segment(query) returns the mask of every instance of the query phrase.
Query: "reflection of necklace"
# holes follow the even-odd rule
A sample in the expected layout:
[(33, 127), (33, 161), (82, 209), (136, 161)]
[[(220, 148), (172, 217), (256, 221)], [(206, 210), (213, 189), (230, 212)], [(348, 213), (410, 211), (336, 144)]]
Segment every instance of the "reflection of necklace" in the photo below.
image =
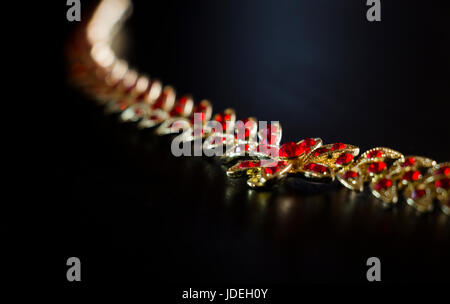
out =
[[(247, 184), (253, 188), (274, 185), (288, 175), (298, 175), (312, 181), (331, 181), (335, 179), (351, 190), (362, 191), (365, 183), (369, 184), (372, 194), (388, 205), (397, 203), (400, 190), (407, 203), (421, 212), (433, 210), (435, 199), (439, 204), (441, 209), (445, 214), (450, 215), (450, 163), (437, 164), (431, 159), (415, 156), (406, 157), (399, 152), (386, 148), (372, 148), (356, 159), (360, 149), (351, 145), (340, 143), (322, 145), (322, 140), (318, 138), (307, 138), (296, 143), (290, 142), (279, 146), (281, 138), (281, 125), (273, 123), (257, 131), (256, 120), (252, 117), (237, 123), (234, 112), (231, 108), (213, 116), (210, 102), (206, 100), (194, 105), (192, 98), (188, 96), (176, 98), (174, 89), (169, 86), (162, 87), (160, 82), (138, 74), (134, 69), (129, 69), (126, 62), (117, 58), (111, 48), (111, 38), (131, 6), (129, 0), (103, 0), (95, 11), (90, 21), (74, 37), (68, 53), (72, 81), (85, 92), (104, 105), (107, 112), (119, 113), (121, 120), (138, 122), (138, 128), (154, 128), (157, 135), (172, 134), (175, 125), (183, 130), (182, 135), (176, 137), (184, 143), (193, 141), (200, 142), (204, 151), (210, 151), (218, 147), (226, 146), (224, 159), (229, 166), (227, 173), (230, 177), (241, 176), (248, 176)], [(223, 127), (218, 131), (214, 128), (208, 128), (209, 122), (215, 122)], [(201, 124), (194, 124), (194, 112), (199, 120)]]

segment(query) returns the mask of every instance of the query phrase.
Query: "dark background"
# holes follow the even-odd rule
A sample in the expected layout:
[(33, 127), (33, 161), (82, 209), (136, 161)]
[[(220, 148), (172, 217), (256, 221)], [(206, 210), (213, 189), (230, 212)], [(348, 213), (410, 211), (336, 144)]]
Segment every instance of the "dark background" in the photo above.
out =
[[(49, 247), (57, 270), (52, 279), (65, 284), (66, 258), (77, 255), (82, 261), (82, 287), (107, 283), (152, 282), (167, 287), (218, 286), (232, 288), (243, 284), (257, 287), (315, 282), (366, 284), (366, 259), (374, 255), (381, 259), (383, 283), (449, 283), (449, 218), (438, 212), (419, 217), (402, 202), (395, 209), (385, 210), (368, 193), (354, 194), (336, 184), (320, 186), (291, 178), (271, 191), (250, 191), (243, 180), (228, 180), (218, 161), (201, 158), (176, 158), (170, 155), (170, 139), (155, 137), (148, 132), (138, 132), (134, 125), (120, 125), (114, 116), (105, 116), (99, 108), (67, 84), (63, 48), (76, 25), (65, 20), (66, 6), (62, 3), (56, 8), (48, 34), (51, 39), (49, 80), (55, 84), (55, 94), (49, 97), (52, 119), (45, 122), (49, 141), (37, 148), (48, 152), (44, 179), (50, 186), (47, 194), (55, 203), (49, 224), (55, 240)], [(279, 120), (283, 127), (283, 142), (307, 137), (320, 137), (327, 143), (338, 141), (354, 144), (365, 150), (375, 146), (387, 146), (407, 154), (426, 155), (440, 162), (450, 160), (449, 129), (450, 72), (449, 15), (441, 3), (425, 1), (382, 1), (382, 22), (368, 23), (365, 0), (258, 1), (135, 1), (134, 12), (124, 31), (125, 57), (141, 71), (175, 86), (180, 94), (191, 93), (196, 99), (209, 98), (217, 111), (234, 106), (240, 119), (250, 115), (262, 120)], [(83, 18), (94, 1), (82, 1)]]

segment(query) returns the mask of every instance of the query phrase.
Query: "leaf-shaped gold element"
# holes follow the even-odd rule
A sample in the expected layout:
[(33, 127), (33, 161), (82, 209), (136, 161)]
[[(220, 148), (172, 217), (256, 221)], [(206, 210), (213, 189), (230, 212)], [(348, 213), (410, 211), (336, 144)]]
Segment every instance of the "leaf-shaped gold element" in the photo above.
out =
[(364, 183), (371, 182), (370, 187), (374, 196), (386, 203), (394, 203), (398, 201), (397, 184), (395, 172), (392, 172), (393, 168), (397, 168), (400, 163), (404, 162), (404, 156), (400, 153), (392, 149), (381, 147), (376, 147), (365, 152), (360, 156), (358, 160), (342, 168), (338, 175), (338, 180), (346, 187), (352, 190), (362, 191)]
[(362, 175), (360, 170), (356, 165), (355, 167), (347, 169), (339, 170), (341, 171), (337, 172), (336, 176), (340, 183), (350, 190), (362, 192), (363, 190), (364, 184)]
[(307, 178), (322, 179), (327, 179), (334, 180), (336, 171), (340, 170), (340, 169), (350, 165), (353, 161), (354, 157), (358, 155), (359, 151), (358, 147), (352, 145), (340, 143), (336, 143), (334, 144), (330, 144), (323, 146), (316, 146), (306, 157), (302, 166), (301, 167), (297, 166), (297, 172), (302, 172)]
[(283, 178), (287, 175), (292, 164), (286, 161), (280, 160), (245, 160), (238, 163), (227, 170), (227, 175), (231, 177), (238, 177), (246, 175), (249, 176), (247, 183), (252, 188), (262, 187), (275, 181)]
[(406, 157), (399, 159), (395, 161), (390, 170), (389, 174), (395, 178), (398, 182), (398, 189), (403, 189), (408, 185), (417, 181), (421, 180), (426, 173), (437, 164), (435, 161), (431, 159), (419, 156), (406, 156)]
[(404, 161), (404, 157), (401, 153), (391, 149), (382, 147), (378, 147), (369, 150), (362, 154), (359, 159), (355, 162), (354, 166), (358, 166), (360, 168), (363, 178), (363, 182), (369, 182), (378, 177), (387, 174), (392, 166), (397, 160)]
[(397, 188), (395, 180), (389, 175), (380, 175), (373, 179), (373, 180), (370, 184), (371, 191), (374, 196), (381, 200), (386, 204), (397, 203), (398, 199)]

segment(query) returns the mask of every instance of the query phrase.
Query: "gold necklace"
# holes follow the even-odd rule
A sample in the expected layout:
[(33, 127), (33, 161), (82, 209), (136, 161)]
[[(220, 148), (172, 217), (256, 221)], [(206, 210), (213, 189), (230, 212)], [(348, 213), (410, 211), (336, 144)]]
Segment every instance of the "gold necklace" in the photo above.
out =
[[(250, 118), (236, 121), (236, 114), (232, 108), (212, 116), (212, 104), (207, 99), (195, 104), (191, 96), (183, 96), (176, 98), (175, 90), (169, 86), (163, 86), (160, 81), (151, 79), (130, 68), (126, 61), (117, 58), (111, 47), (111, 41), (132, 8), (129, 0), (103, 0), (96, 9), (88, 23), (75, 34), (69, 45), (68, 58), (71, 79), (75, 85), (104, 106), (106, 111), (120, 114), (120, 120), (137, 122), (139, 128), (154, 128), (157, 135), (173, 134), (183, 129), (182, 134), (177, 137), (181, 143), (200, 142), (205, 154), (225, 146), (224, 163), (228, 164), (227, 175), (231, 177), (247, 176), (247, 185), (253, 188), (267, 187), (278, 183), (288, 175), (300, 176), (310, 181), (332, 181), (336, 179), (344, 186), (354, 191), (362, 191), (365, 184), (369, 186), (372, 194), (388, 206), (397, 203), (401, 194), (408, 204), (420, 212), (428, 212), (433, 210), (436, 202), (445, 214), (450, 215), (450, 162), (440, 163), (425, 157), (417, 156), (405, 156), (399, 152), (383, 147), (374, 148), (362, 153), (358, 158), (359, 147), (343, 143), (323, 144), (321, 138), (307, 138), (296, 143), (290, 142), (280, 145), (281, 137), (281, 125), (274, 123), (258, 128), (256, 118)], [(219, 129), (207, 127), (212, 121), (219, 125)]]

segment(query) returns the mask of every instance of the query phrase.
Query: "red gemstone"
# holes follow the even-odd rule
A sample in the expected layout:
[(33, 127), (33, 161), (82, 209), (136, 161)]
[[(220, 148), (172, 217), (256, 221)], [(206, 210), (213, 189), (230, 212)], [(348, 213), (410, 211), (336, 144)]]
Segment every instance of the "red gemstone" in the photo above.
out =
[(336, 164), (341, 165), (346, 164), (353, 160), (353, 155), (348, 153), (342, 153), (336, 160)]
[(306, 170), (318, 173), (324, 173), (328, 170), (327, 167), (326, 167), (322, 165), (313, 163), (310, 163), (304, 166), (305, 171)]
[(435, 175), (439, 175), (441, 174), (446, 176), (450, 176), (450, 167), (448, 166), (442, 166), (444, 167), (440, 167), (439, 169), (435, 171)]
[(250, 167), (250, 162), (248, 161), (241, 161), (243, 162), (239, 163), (238, 167), (241, 168), (246, 168)]
[(379, 150), (374, 150), (372, 151), (367, 154), (367, 158), (378, 158), (383, 156), (383, 152)]
[(139, 102), (143, 102), (147, 96), (148, 95), (150, 86), (149, 87), (149, 88), (145, 90), (145, 91), (141, 93), (136, 97), (136, 101)]
[(186, 104), (188, 100), (188, 97), (180, 97), (182, 98), (178, 99), (176, 104), (174, 108), (171, 110), (170, 115), (173, 116), (179, 116), (183, 114), (185, 107)]
[(436, 188), (438, 188), (449, 189), (450, 187), (450, 178), (443, 178), (441, 179), (436, 181), (435, 184)]
[(195, 105), (194, 109), (194, 113), (205, 113), (207, 111), (208, 107), (208, 106), (202, 103)]
[(298, 156), (304, 152), (305, 151), (303, 146), (300, 144), (298, 144), (298, 145), (293, 142), (289, 142), (282, 145), (279, 150), (279, 156), (289, 158)]
[(168, 93), (166, 92), (162, 92), (162, 93), (158, 99), (155, 102), (152, 107), (154, 109), (161, 109), (163, 107), (164, 103), (166, 100), (168, 96)]
[(414, 157), (410, 157), (406, 159), (404, 163), (402, 163), (402, 167), (404, 167), (413, 166), (415, 163), (415, 159)]
[(373, 162), (375, 163), (371, 163), (368, 167), (368, 171), (372, 173), (378, 173), (382, 171), (387, 167), (385, 162)]
[(243, 161), (241, 162), (240, 162), (238, 167), (241, 168), (247, 168), (260, 167), (260, 161)]
[(182, 114), (183, 112), (183, 107), (179, 105), (177, 105), (171, 110), (170, 115), (171, 116), (178, 116)]
[(416, 190), (412, 191), (411, 196), (413, 199), (417, 199), (423, 197), (426, 193), (426, 191), (422, 189), (414, 189)]
[(310, 152), (312, 146), (313, 147), (316, 143), (316, 141), (314, 139), (310, 138), (305, 138), (299, 145), (301, 146), (302, 152), (302, 153), (306, 153), (306, 154)]
[(349, 170), (344, 173), (343, 178), (346, 180), (356, 178), (359, 174), (355, 171)]
[(316, 144), (316, 140), (315, 140), (311, 138), (307, 138), (303, 140), (302, 143), (305, 147), (311, 147), (315, 145)]
[(380, 181), (379, 180), (375, 186), (375, 188), (378, 192), (379, 191), (383, 189), (387, 189), (391, 187), (392, 187), (392, 180), (386, 178), (382, 178)]
[(266, 167), (264, 168), (264, 172), (269, 175), (271, 175), (279, 171), (288, 164), (287, 163), (286, 161), (278, 161), (275, 165), (270, 167)]
[(346, 145), (342, 143), (334, 143), (331, 148), (332, 151), (338, 150), (346, 148)]
[(121, 100), (118, 104), (118, 108), (123, 111), (128, 107), (128, 104), (126, 100)]
[(403, 180), (414, 181), (418, 180), (419, 179), (421, 174), (420, 173), (419, 171), (407, 171), (402, 177)]
[(322, 147), (320, 148), (319, 148), (315, 150), (314, 149), (314, 154), (312, 154), (316, 157), (327, 152), (329, 152), (329, 149), (327, 148)]
[(250, 135), (249, 133), (250, 131), (247, 127), (245, 130), (244, 136), (245, 134), (245, 139), (248, 139)]

